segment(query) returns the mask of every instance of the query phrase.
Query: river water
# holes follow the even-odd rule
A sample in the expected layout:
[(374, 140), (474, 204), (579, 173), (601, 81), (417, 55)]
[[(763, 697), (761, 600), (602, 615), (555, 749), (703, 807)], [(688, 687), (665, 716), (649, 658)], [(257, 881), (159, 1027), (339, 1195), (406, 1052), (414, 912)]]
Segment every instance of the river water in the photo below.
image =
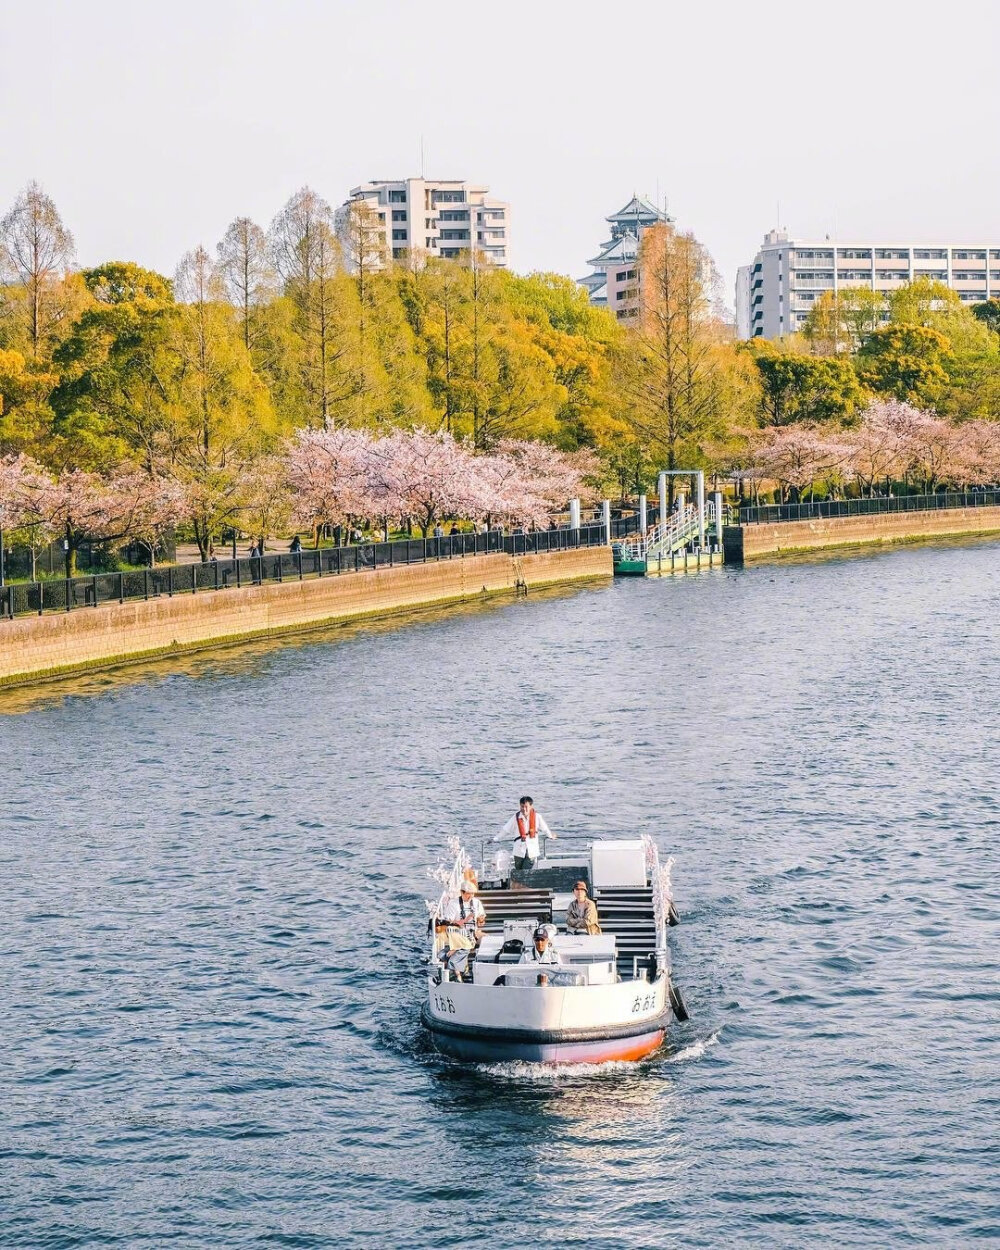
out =
[[(602, 1247), (1000, 1244), (998, 987), (1000, 547), (980, 543), (600, 586), (422, 616), (400, 625), (340, 630), (0, 696), (0, 1246), (168, 1246)], [(637, 1066), (465, 1068), (435, 1055), (418, 1023), (428, 875), (450, 833), (489, 834), (527, 789), (556, 831), (652, 832), (672, 856), (681, 925), (672, 930), (675, 972), (691, 1014), (660, 1054)]]

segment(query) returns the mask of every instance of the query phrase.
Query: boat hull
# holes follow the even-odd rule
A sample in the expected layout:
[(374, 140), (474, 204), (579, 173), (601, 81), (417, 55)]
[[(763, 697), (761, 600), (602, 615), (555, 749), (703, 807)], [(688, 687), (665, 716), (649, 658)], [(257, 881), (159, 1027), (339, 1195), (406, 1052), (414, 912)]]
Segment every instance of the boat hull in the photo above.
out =
[(652, 1053), (663, 1044), (667, 1021), (663, 1018), (626, 1027), (592, 1031), (568, 1030), (533, 1031), (516, 1029), (502, 1030), (444, 1024), (425, 1008), (422, 1017), (436, 1047), (444, 1053), (467, 1062), (483, 1063), (518, 1062), (563, 1064), (574, 1063), (596, 1064), (612, 1061), (636, 1061)]

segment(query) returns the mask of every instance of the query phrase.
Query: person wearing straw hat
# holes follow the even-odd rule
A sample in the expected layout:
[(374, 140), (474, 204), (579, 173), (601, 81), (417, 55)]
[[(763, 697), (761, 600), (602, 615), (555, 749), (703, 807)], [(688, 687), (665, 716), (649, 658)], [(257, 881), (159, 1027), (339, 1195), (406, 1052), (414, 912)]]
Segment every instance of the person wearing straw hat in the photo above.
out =
[(587, 884), (584, 880), (578, 880), (574, 887), (573, 898), (566, 911), (566, 928), (569, 933), (594, 935), (602, 933), (595, 902), (588, 897)]
[(439, 917), (436, 928), (439, 948), (447, 947), (452, 950), (470, 950), (475, 948), (481, 939), (486, 918), (484, 906), (476, 896), (478, 886), (469, 876), (463, 876), (457, 894), (449, 900)]

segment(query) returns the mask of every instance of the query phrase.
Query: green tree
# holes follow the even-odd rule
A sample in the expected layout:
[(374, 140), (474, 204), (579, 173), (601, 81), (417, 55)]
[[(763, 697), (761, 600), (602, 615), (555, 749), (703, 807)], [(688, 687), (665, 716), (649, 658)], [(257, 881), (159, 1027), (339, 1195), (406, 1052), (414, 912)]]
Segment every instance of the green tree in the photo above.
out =
[(932, 406), (943, 391), (948, 381), (945, 363), (950, 353), (949, 339), (937, 330), (914, 324), (891, 324), (868, 335), (857, 356), (858, 373), (862, 382), (878, 394), (896, 397), (904, 402), (923, 407)]
[(57, 464), (97, 469), (130, 453), (151, 470), (169, 439), (178, 395), (179, 365), (174, 345), (178, 313), (169, 279), (128, 262), (108, 262), (81, 275), (91, 299), (54, 355), (61, 379), (51, 398), (55, 417), (52, 457)]
[(802, 335), (813, 352), (824, 355), (836, 355), (843, 351), (855, 352), (867, 336), (880, 327), (887, 317), (887, 304), (884, 294), (861, 286), (842, 287), (837, 291), (824, 291), (813, 304), (802, 330)]
[(765, 424), (782, 425), (800, 421), (811, 422), (846, 421), (851, 417), (862, 399), (863, 393), (850, 360), (837, 356), (810, 356), (791, 351), (780, 345), (760, 339), (750, 341), (747, 348), (760, 377), (762, 388), (762, 412)]
[(972, 305), (971, 311), (975, 317), (1000, 338), (1000, 300), (993, 298), (990, 300)]

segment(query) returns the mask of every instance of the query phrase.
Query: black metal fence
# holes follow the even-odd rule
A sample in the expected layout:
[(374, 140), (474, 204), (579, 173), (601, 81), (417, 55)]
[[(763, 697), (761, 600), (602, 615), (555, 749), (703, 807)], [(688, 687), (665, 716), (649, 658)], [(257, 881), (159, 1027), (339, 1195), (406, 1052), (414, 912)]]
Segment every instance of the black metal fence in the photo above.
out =
[[(259, 557), (162, 566), (152, 568), (32, 582), (11, 583), (0, 588), (0, 617), (73, 610), (106, 603), (182, 595), (276, 583), (478, 555), (505, 553), (512, 556), (605, 545), (603, 525), (590, 521), (577, 530), (562, 528), (527, 533), (464, 533), (428, 539), (409, 539), (263, 555)], [(639, 528), (637, 516), (614, 518), (611, 524), (612, 538), (623, 537)]]
[(1000, 506), (1000, 490), (981, 490), (968, 492), (943, 492), (938, 494), (832, 500), (805, 503), (744, 506), (739, 508), (739, 524), (745, 525), (827, 518), (847, 517), (945, 509), (957, 509)]

